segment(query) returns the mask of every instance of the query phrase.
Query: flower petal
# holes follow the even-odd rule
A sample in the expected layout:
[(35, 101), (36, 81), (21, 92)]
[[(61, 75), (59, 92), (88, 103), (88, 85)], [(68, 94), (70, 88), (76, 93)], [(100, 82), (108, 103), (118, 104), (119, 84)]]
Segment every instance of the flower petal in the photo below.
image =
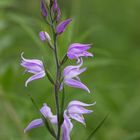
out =
[(68, 106), (68, 108), (72, 106), (77, 106), (75, 105), (82, 106), (86, 106), (84, 107), (88, 106), (91, 106), (96, 104), (96, 102), (95, 102), (91, 104), (87, 104), (80, 101), (74, 100), (76, 101), (71, 101)]
[(77, 70), (83, 65), (83, 61), (81, 57), (79, 65), (73, 66), (72, 65), (68, 66), (64, 69), (63, 75), (66, 76), (68, 76), (71, 71), (73, 71)]
[[(77, 76), (84, 72), (85, 70), (86, 72), (86, 68), (81, 68), (83, 69), (78, 70), (80, 69), (74, 69), (69, 72), (65, 77), (65, 79), (70, 79), (75, 77), (76, 79), (77, 77)], [(78, 80), (79, 81), (80, 81), (79, 77)]]
[(86, 51), (89, 49), (90, 49), (91, 45), (92, 44), (86, 44), (74, 43), (70, 45), (68, 50), (67, 55), (69, 59), (79, 59), (81, 57), (87, 57), (91, 56), (91, 57), (94, 55)]
[(87, 86), (86, 86), (82, 83), (79, 81), (72, 79), (65, 79), (64, 83), (69, 86), (77, 88), (80, 88), (85, 90), (89, 92), (90, 94), (90, 91)]
[(30, 63), (36, 64), (40, 66), (43, 66), (43, 64), (41, 60), (35, 59), (25, 59), (23, 56), (24, 52), (23, 54), (22, 52), (21, 57), (23, 60), (24, 61)]
[(85, 120), (82, 114), (71, 114), (69, 115), (70, 117), (71, 118), (83, 124), (83, 125), (87, 125), (85, 124)]
[(57, 124), (57, 115), (53, 115), (50, 119), (51, 123), (53, 124)]
[(43, 120), (41, 119), (37, 119), (33, 120), (24, 130), (24, 134), (25, 133), (30, 130), (34, 128), (40, 127), (44, 125)]
[(23, 61), (21, 62), (21, 66), (25, 68), (27, 72), (35, 74), (43, 70), (44, 68), (39, 65), (34, 63), (30, 63)]
[(42, 109), (41, 107), (40, 111), (44, 117), (49, 119), (52, 124), (57, 124), (57, 115), (53, 115), (53, 114), (50, 107), (48, 106), (46, 106), (48, 105), (44, 103)]
[(25, 82), (25, 86), (27, 87), (28, 83), (34, 80), (36, 80), (44, 77), (45, 76), (45, 72), (44, 71), (40, 71), (42, 72), (36, 74), (32, 76)]
[(76, 105), (77, 106), (72, 106), (67, 109), (69, 114), (88, 114), (94, 112), (91, 110), (85, 109), (84, 107)]
[(91, 44), (84, 44), (78, 43), (74, 43), (70, 45), (68, 51), (72, 51), (74, 49), (85, 51), (86, 51), (91, 48)]
[(49, 118), (53, 117), (52, 111), (51, 110), (49, 106), (46, 106), (48, 105), (44, 103), (42, 109), (41, 107), (40, 111), (45, 118)]
[(62, 125), (62, 140), (70, 140), (70, 134), (73, 127), (73, 123), (72, 125), (71, 121), (66, 114), (65, 112), (64, 114), (64, 121)]
[(58, 24), (58, 26), (56, 28), (56, 33), (59, 34), (63, 33), (68, 25), (72, 20), (73, 19), (68, 19)]

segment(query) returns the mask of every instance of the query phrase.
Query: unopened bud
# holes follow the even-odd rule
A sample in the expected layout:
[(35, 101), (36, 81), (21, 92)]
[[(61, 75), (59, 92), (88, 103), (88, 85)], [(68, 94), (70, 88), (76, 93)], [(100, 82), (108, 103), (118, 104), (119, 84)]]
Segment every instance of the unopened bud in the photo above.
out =
[(45, 0), (45, 1), (48, 7), (49, 5), (50, 7), (50, 0)]
[(43, 16), (43, 17), (47, 17), (48, 13), (47, 12), (46, 5), (44, 0), (41, 0), (40, 6), (41, 12)]
[(51, 40), (50, 36), (47, 32), (41, 31), (39, 34), (41, 41), (46, 41), (50, 42)]

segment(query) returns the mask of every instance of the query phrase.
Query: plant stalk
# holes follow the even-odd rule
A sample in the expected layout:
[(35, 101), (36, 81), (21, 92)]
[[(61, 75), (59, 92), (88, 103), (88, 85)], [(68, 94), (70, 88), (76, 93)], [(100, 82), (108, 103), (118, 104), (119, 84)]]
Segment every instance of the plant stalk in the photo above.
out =
[(51, 11), (50, 9), (49, 11), (51, 23), (51, 25), (50, 25), (52, 30), (53, 36), (54, 50), (54, 54), (56, 65), (56, 80), (54, 85), (55, 99), (56, 106), (57, 120), (58, 124), (57, 122), (57, 133), (56, 140), (60, 140), (61, 129), (60, 118), (60, 112), (59, 97), (59, 90), (60, 86), (61, 72), (59, 61), (58, 57), (57, 44), (57, 36), (55, 31), (55, 27), (52, 16)]

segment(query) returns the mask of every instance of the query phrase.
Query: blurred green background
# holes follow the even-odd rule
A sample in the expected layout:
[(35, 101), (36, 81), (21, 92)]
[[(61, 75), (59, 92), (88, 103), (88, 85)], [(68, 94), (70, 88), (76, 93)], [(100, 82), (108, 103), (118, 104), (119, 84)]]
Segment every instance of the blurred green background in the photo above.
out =
[[(90, 89), (92, 93), (90, 95), (82, 90), (67, 87), (66, 99), (66, 103), (74, 99), (77, 99), (89, 103), (96, 101), (97, 103), (94, 107), (90, 107), (95, 111), (92, 114), (85, 116), (87, 125), (86, 128), (73, 120), (74, 128), (71, 135), (72, 140), (85, 140), (90, 133), (99, 123), (108, 112), (110, 114), (107, 120), (94, 137), (93, 140), (140, 140), (140, 0), (63, 0), (59, 0), (62, 10), (63, 18), (72, 17), (73, 21), (59, 40), (60, 56), (67, 50), (69, 44), (73, 42), (90, 43), (94, 44), (90, 51), (95, 54), (94, 58), (84, 59), (84, 66), (88, 67), (87, 71), (81, 75), (81, 79)], [(38, 34), (40, 30), (44, 30), (49, 31), (40, 14), (40, 9), (39, 0), (0, 0), (0, 140), (51, 140), (50, 134), (46, 131), (44, 127), (32, 130), (32, 131), (24, 135), (23, 130), (32, 119), (39, 118), (39, 115), (33, 106), (27, 94), (30, 92), (40, 107), (45, 102), (53, 108), (53, 112), (55, 113), (55, 105), (53, 95), (53, 90), (46, 78), (32, 82), (27, 89), (24, 86), (24, 82), (30, 76), (24, 73), (20, 65), (20, 55), (23, 51), (26, 58), (33, 58), (44, 59), (50, 71), (54, 68), (54, 63), (50, 50), (39, 39)]]

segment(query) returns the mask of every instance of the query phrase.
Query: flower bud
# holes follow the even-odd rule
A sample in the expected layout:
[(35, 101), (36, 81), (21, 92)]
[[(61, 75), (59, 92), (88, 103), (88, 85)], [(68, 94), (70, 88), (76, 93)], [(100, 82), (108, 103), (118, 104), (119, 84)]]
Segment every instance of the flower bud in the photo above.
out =
[(68, 25), (72, 20), (73, 19), (68, 19), (64, 21), (61, 22), (61, 24), (60, 22), (56, 28), (56, 33), (60, 35), (61, 34), (63, 33)]
[(59, 6), (57, 0), (54, 0), (52, 7), (53, 9), (54, 14), (56, 18), (57, 23), (60, 19), (61, 17), (61, 11)]
[(45, 0), (46, 3), (49, 7), (50, 5), (50, 0)]
[(51, 39), (48, 33), (43, 31), (42, 30), (39, 34), (41, 41), (46, 41), (50, 42), (51, 40)]
[(48, 14), (47, 11), (45, 4), (45, 1), (43, 0), (41, 0), (40, 6), (41, 12), (43, 17), (47, 17)]

